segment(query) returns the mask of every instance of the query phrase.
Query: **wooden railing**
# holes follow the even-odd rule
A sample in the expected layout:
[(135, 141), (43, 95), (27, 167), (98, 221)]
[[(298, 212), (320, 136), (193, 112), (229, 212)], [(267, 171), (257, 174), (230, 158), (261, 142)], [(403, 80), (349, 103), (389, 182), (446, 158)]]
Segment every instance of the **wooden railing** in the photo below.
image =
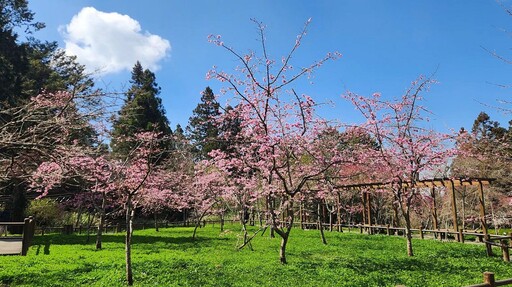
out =
[(512, 278), (498, 281), (495, 281), (494, 273), (490, 272), (484, 272), (483, 274), (484, 278), (484, 282), (483, 283), (467, 286), (465, 287), (491, 287), (504, 286), (512, 284)]
[[(483, 283), (466, 286), (464, 287), (493, 287), (504, 286), (512, 284), (512, 278), (498, 281), (495, 281), (494, 273), (490, 272), (484, 272), (483, 275), (484, 282)], [(395, 287), (407, 287), (404, 285), (398, 285)]]
[[(20, 255), (26, 256), (29, 248), (32, 242), (35, 230), (35, 222), (32, 216), (28, 217), (30, 218), (25, 218), (23, 222), (0, 222), (0, 226), (4, 227), (3, 233), (5, 237), (16, 240), (20, 240), (22, 245)], [(17, 235), (9, 235), (7, 231), (7, 226), (22, 226), (23, 230), (21, 236)]]
[[(421, 229), (411, 228), (411, 233), (419, 235), (422, 240), (425, 236), (425, 234), (431, 233), (435, 238), (444, 239), (448, 239), (450, 235), (459, 242), (464, 243), (467, 236), (475, 236), (478, 242), (486, 244), (487, 254), (492, 257), (492, 251), (491, 246), (495, 246), (501, 248), (503, 261), (510, 262), (510, 250), (512, 247), (512, 234), (507, 236), (487, 234), (461, 230), (457, 231), (446, 229), (430, 230), (432, 229)], [(405, 236), (405, 228), (401, 227), (397, 227), (373, 225), (363, 225), (359, 224), (357, 225), (341, 225), (342, 228), (348, 228), (359, 229), (360, 233), (366, 232), (372, 234), (383, 233), (389, 235), (401, 235)], [(311, 228), (318, 228), (318, 223), (302, 223), (302, 225)], [(329, 227), (332, 225), (323, 223), (323, 227)], [(332, 227), (338, 227), (339, 225), (333, 223)]]

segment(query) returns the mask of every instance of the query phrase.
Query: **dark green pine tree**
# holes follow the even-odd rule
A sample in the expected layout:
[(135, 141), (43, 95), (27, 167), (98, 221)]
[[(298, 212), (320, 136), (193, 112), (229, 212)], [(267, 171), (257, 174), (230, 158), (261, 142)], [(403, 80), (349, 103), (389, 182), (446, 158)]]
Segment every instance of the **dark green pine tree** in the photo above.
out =
[(213, 150), (222, 148), (222, 143), (220, 139), (220, 131), (217, 124), (216, 124), (214, 119), (220, 115), (220, 105), (216, 102), (214, 94), (210, 87), (206, 87), (202, 94), (201, 101), (193, 111), (193, 115), (189, 120), (189, 124), (187, 128), (188, 134), (193, 146), (193, 153), (196, 160), (208, 159), (208, 153)]
[(149, 131), (160, 132), (164, 136), (172, 134), (161, 100), (158, 96), (160, 92), (160, 88), (156, 82), (155, 74), (148, 69), (144, 69), (138, 61), (133, 68), (130, 82), (132, 85), (127, 93), (127, 97), (124, 104), (121, 109), (118, 116), (113, 125), (111, 147), (114, 155), (122, 158), (127, 156), (134, 147), (136, 143), (132, 141), (127, 141), (126, 138), (134, 135), (139, 132)]

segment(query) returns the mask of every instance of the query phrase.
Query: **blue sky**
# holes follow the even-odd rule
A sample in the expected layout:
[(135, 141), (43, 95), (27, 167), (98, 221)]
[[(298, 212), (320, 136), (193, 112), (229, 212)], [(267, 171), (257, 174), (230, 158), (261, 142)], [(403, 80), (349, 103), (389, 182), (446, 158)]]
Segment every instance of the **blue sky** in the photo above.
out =
[[(512, 88), (504, 89), (494, 84), (512, 85), (512, 66), (492, 57), (484, 48), (512, 58), (512, 37), (505, 30), (512, 30), (512, 18), (493, 0), (450, 1), (426, 0), (409, 1), (405, 0), (353, 0), (281, 1), (271, 0), (249, 1), (231, 0), (227, 1), (129, 0), (120, 1), (50, 0), (32, 0), (30, 6), (39, 21), (46, 22), (47, 28), (34, 34), (39, 39), (58, 41), (63, 49), (73, 36), (80, 38), (86, 34), (100, 45), (93, 51), (99, 60), (118, 58), (118, 70), (98, 75), (98, 87), (119, 90), (129, 85), (129, 68), (122, 68), (121, 62), (130, 59), (129, 49), (135, 40), (145, 50), (156, 55), (141, 54), (141, 61), (154, 68), (158, 83), (162, 88), (161, 96), (169, 119), (173, 127), (178, 123), (185, 126), (205, 87), (210, 85), (216, 93), (222, 86), (219, 82), (205, 80), (205, 74), (214, 65), (231, 71), (237, 64), (234, 58), (218, 47), (207, 42), (208, 34), (220, 34), (225, 42), (240, 51), (258, 48), (256, 27), (249, 19), (254, 18), (267, 24), (267, 37), (270, 53), (277, 59), (286, 54), (307, 19), (312, 18), (308, 34), (294, 59), (294, 66), (302, 66), (317, 60), (330, 51), (339, 51), (343, 57), (322, 67), (315, 74), (312, 85), (302, 82), (294, 88), (302, 93), (307, 93), (319, 102), (334, 101), (335, 107), (324, 108), (319, 112), (325, 117), (338, 119), (343, 122), (352, 122), (360, 120), (351, 105), (339, 96), (349, 90), (365, 96), (377, 91), (387, 98), (399, 97), (419, 75), (433, 75), (438, 82), (425, 97), (425, 105), (433, 112), (431, 126), (442, 131), (464, 127), (469, 128), (480, 111), (484, 110), (505, 126), (511, 116), (501, 114), (490, 106), (498, 105), (497, 99), (511, 99)], [(86, 17), (75, 23), (76, 32), (71, 31), (72, 18), (81, 12), (84, 7), (94, 7), (93, 13), (116, 13), (129, 16), (117, 23), (113, 16), (112, 25), (121, 31), (128, 28), (127, 19), (140, 26), (139, 36), (119, 37), (100, 22)], [(154, 47), (146, 45), (144, 38), (152, 36)], [(131, 60), (124, 65), (130, 68), (133, 64)], [(501, 1), (506, 5), (512, 5), (512, 1)], [(115, 14), (100, 14), (109, 17)], [(84, 62), (91, 61), (90, 55)]]

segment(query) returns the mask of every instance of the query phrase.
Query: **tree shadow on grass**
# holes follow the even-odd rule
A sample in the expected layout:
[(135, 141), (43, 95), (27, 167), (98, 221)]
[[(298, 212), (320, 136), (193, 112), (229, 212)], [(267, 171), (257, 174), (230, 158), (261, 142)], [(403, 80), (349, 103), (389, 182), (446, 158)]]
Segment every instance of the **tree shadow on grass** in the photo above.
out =
[[(44, 255), (49, 255), (50, 253), (50, 251), (51, 239), (49, 239), (44, 242), (43, 252)], [(41, 247), (43, 244), (37, 244), (36, 255), (39, 255), (41, 250)], [(33, 245), (35, 245), (34, 243)]]

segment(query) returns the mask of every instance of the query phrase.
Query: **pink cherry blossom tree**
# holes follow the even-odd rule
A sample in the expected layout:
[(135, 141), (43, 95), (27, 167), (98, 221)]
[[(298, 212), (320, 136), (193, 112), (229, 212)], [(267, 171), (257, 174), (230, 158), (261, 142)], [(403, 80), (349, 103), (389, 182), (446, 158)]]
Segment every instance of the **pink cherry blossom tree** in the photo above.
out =
[(162, 152), (158, 149), (159, 145), (158, 141), (165, 140), (165, 137), (153, 132), (142, 132), (134, 135), (136, 140), (129, 138), (125, 139), (136, 143), (135, 147), (125, 159), (121, 161), (115, 161), (113, 164), (112, 189), (118, 194), (119, 202), (123, 207), (125, 215), (126, 232), (125, 239), (126, 279), (129, 286), (133, 285), (133, 278), (131, 254), (131, 248), (133, 229), (133, 221), (136, 209), (143, 200), (145, 196), (155, 197), (155, 193), (159, 193), (158, 197), (162, 198), (171, 193), (163, 178), (164, 174), (158, 171), (159, 167), (157, 163)]
[(265, 27), (262, 23), (255, 21), (259, 32), (261, 51), (260, 56), (252, 51), (243, 55), (224, 43), (219, 36), (210, 36), (209, 41), (227, 51), (237, 59), (239, 64), (234, 74), (219, 70), (215, 67), (207, 74), (207, 78), (214, 78), (226, 84), (224, 94), (231, 93), (234, 97), (236, 114), (242, 117), (238, 139), (233, 142), (236, 157), (232, 157), (225, 152), (218, 150), (211, 153), (212, 161), (219, 169), (228, 174), (240, 169), (251, 176), (250, 182), (259, 182), (250, 197), (264, 199), (267, 221), (273, 231), (281, 237), (280, 262), (286, 264), (286, 248), (292, 228), (296, 210), (295, 206), (298, 195), (306, 190), (306, 183), (322, 177), (325, 171), (343, 162), (346, 157), (339, 153), (327, 158), (315, 150), (316, 138), (329, 125), (314, 114), (315, 101), (309, 96), (297, 93), (292, 85), (304, 76), (310, 76), (312, 72), (326, 62), (340, 57), (340, 53), (329, 53), (322, 59), (308, 66), (296, 69), (290, 64), (291, 60), (306, 34), (310, 21), (308, 20), (288, 54), (279, 61), (275, 61), (269, 56), (265, 34)]
[(112, 159), (101, 156), (95, 157), (86, 154), (83, 149), (69, 147), (65, 150), (60, 150), (60, 156), (59, 160), (45, 162), (41, 164), (33, 175), (32, 188), (41, 190), (43, 196), (62, 183), (72, 178), (79, 178), (82, 183), (86, 182), (91, 193), (101, 194), (102, 198), (100, 213), (100, 226), (98, 230), (98, 238), (97, 247), (101, 248), (101, 233), (107, 195), (116, 200), (115, 204), (120, 205), (125, 213), (126, 231), (125, 241), (126, 263), (126, 278), (129, 285), (133, 285), (133, 277), (131, 259), (132, 225), (136, 208), (141, 207), (145, 204), (153, 204), (157, 201), (162, 205), (171, 202), (176, 203), (174, 190), (175, 186), (173, 180), (180, 180), (179, 176), (171, 177), (163, 168), (163, 164), (159, 163), (159, 155), (163, 153), (159, 148), (158, 142), (166, 138), (152, 132), (144, 132), (135, 135), (135, 139), (127, 138), (130, 142), (137, 143), (129, 156), (122, 160)]
[[(41, 162), (58, 154), (56, 150), (63, 146), (67, 145), (72, 141), (77, 139), (76, 135), (87, 129), (87, 117), (78, 112), (73, 95), (67, 92), (47, 93), (43, 92), (31, 98), (26, 104), (14, 107), (2, 107), (0, 114), (0, 166), (2, 171), (0, 175), (0, 182), (8, 181), (13, 178), (28, 179), (34, 170)], [(51, 165), (46, 167), (52, 169)]]
[(389, 182), (395, 201), (399, 208), (405, 223), (407, 243), (407, 255), (413, 256), (411, 228), (411, 214), (412, 204), (419, 192), (416, 182), (426, 173), (431, 172), (441, 165), (446, 165), (448, 159), (455, 155), (456, 151), (453, 144), (453, 136), (437, 132), (427, 127), (428, 119), (425, 115), (428, 111), (420, 105), (422, 98), (421, 93), (427, 91), (433, 80), (421, 77), (410, 85), (411, 86), (400, 99), (391, 101), (382, 100), (380, 94), (376, 93), (369, 97), (363, 97), (351, 92), (347, 93), (344, 97), (350, 100), (366, 119), (366, 123), (361, 126), (377, 143), (379, 148), (375, 149), (369, 149), (366, 153), (366, 160), (369, 174), (374, 178), (378, 178), (383, 182)]
[(214, 213), (219, 210), (223, 210), (227, 204), (224, 199), (226, 194), (230, 194), (230, 191), (233, 187), (229, 185), (227, 176), (215, 166), (208, 163), (208, 161), (203, 161), (198, 163), (195, 169), (193, 182), (188, 194), (188, 205), (195, 214), (195, 226), (192, 237), (194, 239), (196, 238), (197, 230), (201, 225), (202, 220), (206, 215)]
[(96, 148), (82, 146), (74, 144), (70, 144), (58, 148), (56, 151), (58, 155), (45, 162), (41, 163), (31, 176), (31, 188), (41, 193), (39, 197), (44, 197), (57, 188), (65, 189), (73, 186), (80, 188), (76, 200), (85, 201), (99, 214), (99, 221), (96, 238), (96, 249), (102, 249), (102, 236), (105, 220), (107, 204), (112, 204), (114, 194), (112, 189), (113, 163), (109, 160), (105, 154), (100, 154)]

